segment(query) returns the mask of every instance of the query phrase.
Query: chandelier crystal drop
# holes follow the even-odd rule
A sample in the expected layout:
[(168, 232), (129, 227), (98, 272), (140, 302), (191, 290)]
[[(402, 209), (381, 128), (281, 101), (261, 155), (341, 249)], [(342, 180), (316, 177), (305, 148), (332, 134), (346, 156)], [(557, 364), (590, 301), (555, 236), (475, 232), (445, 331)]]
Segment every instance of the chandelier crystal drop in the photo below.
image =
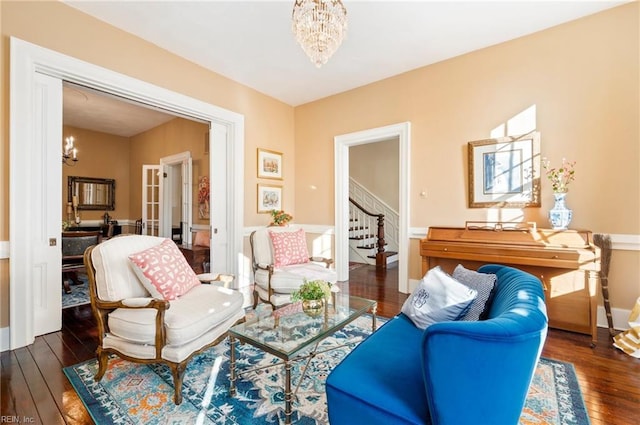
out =
[(326, 63), (339, 47), (346, 35), (347, 25), (347, 11), (340, 0), (296, 0), (293, 8), (292, 19), (292, 29), (296, 39), (312, 62), (319, 68)]

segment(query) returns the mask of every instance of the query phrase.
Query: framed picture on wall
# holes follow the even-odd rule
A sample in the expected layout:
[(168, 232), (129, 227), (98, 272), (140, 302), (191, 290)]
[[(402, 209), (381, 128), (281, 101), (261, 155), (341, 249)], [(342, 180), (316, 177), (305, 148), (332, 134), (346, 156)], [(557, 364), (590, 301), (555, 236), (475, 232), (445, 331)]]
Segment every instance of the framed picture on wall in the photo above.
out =
[(198, 217), (201, 219), (209, 219), (210, 211), (210, 185), (208, 176), (200, 176), (198, 179)]
[(282, 179), (282, 162), (283, 154), (279, 152), (257, 148), (257, 174), (258, 178), (278, 179)]
[(469, 202), (469, 208), (503, 207), (508, 208), (540, 207), (540, 136), (538, 132), (532, 132), (524, 135), (474, 141), (468, 142)]
[(282, 210), (282, 186), (274, 186), (268, 185), (258, 184), (257, 193), (257, 213), (268, 213), (272, 210)]

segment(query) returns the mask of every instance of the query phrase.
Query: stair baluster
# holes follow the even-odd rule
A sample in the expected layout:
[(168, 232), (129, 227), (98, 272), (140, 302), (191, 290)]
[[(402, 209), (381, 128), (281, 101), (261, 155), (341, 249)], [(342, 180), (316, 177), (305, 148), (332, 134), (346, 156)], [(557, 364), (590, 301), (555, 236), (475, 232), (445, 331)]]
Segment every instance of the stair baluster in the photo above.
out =
[[(377, 249), (376, 256), (376, 266), (380, 268), (386, 268), (387, 264), (387, 254), (385, 251), (385, 241), (384, 226), (385, 218), (384, 214), (379, 214), (373, 213), (367, 210), (357, 202), (350, 197), (349, 200), (359, 211), (357, 214), (358, 217), (357, 222), (358, 232), (362, 238), (368, 238), (372, 235), (365, 235), (362, 229), (368, 229), (370, 226), (361, 226), (360, 221), (364, 222), (369, 220), (368, 217), (373, 217), (377, 218), (377, 230), (376, 239), (377, 237), (376, 245)], [(362, 217), (362, 220), (359, 218)]]

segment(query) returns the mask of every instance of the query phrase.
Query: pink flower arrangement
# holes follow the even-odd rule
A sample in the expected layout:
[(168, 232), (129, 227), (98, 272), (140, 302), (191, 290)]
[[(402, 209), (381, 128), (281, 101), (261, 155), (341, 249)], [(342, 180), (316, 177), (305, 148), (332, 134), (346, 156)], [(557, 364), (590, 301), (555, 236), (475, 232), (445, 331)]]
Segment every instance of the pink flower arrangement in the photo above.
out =
[(551, 167), (550, 162), (547, 158), (543, 158), (543, 166), (546, 172), (547, 178), (551, 181), (553, 193), (567, 193), (569, 183), (575, 179), (575, 172), (574, 167), (577, 161), (567, 161), (563, 158), (561, 167), (557, 169)]

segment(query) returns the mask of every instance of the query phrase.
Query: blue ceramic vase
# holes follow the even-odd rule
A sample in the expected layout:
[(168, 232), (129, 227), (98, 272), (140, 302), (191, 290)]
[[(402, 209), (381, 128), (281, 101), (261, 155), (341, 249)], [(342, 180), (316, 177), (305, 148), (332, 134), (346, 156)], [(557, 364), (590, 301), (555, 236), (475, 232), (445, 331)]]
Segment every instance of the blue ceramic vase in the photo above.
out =
[(572, 216), (572, 210), (566, 207), (565, 199), (567, 194), (566, 192), (564, 193), (554, 193), (555, 202), (554, 206), (549, 212), (548, 214), (549, 220), (553, 230), (566, 230), (571, 222)]

